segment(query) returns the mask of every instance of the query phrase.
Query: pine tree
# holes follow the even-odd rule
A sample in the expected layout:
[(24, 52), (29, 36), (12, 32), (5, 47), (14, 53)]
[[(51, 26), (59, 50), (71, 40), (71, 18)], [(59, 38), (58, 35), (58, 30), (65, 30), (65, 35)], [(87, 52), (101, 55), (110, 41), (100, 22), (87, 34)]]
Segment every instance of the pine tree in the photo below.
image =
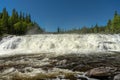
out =
[(11, 20), (14, 25), (18, 20), (18, 11), (17, 13), (15, 9), (13, 9), (12, 12)]
[(111, 26), (112, 32), (113, 33), (119, 33), (120, 31), (120, 17), (117, 13), (117, 11), (115, 11), (114, 17), (112, 23), (112, 28)]
[(8, 22), (9, 20), (9, 25), (10, 27), (9, 32), (14, 34), (14, 27), (13, 26), (16, 22), (16, 18), (15, 20), (16, 16), (15, 18), (16, 12), (16, 10), (14, 8), (12, 11), (12, 15), (13, 16), (9, 17)]
[(98, 33), (98, 24), (96, 24), (94, 28), (94, 33)]
[(88, 30), (86, 26), (85, 26), (81, 29), (81, 33), (88, 33)]
[(27, 23), (31, 23), (31, 15), (29, 14), (30, 15), (26, 14), (26, 16), (25, 20)]
[(33, 24), (34, 23), (31, 19), (31, 15), (29, 14), (28, 16), (28, 13), (25, 17), (24, 14), (25, 13), (20, 12), (20, 14), (18, 14), (18, 12), (14, 9), (12, 10), (12, 14), (10, 17), (6, 9), (5, 7), (1, 13), (0, 11), (0, 35), (8, 33), (6, 34), (15, 34), (19, 35), (24, 34), (29, 30), (35, 28), (37, 28), (39, 32), (43, 32), (42, 28), (39, 27), (39, 25), (36, 26), (37, 23)]
[(111, 33), (112, 29), (111, 31), (112, 23), (112, 22), (109, 18), (106, 28), (105, 26), (105, 32), (107, 33)]
[(8, 25), (8, 20), (9, 16), (7, 10), (6, 12), (6, 8), (3, 8), (2, 17), (1, 21), (1, 25), (3, 32), (4, 33), (8, 33), (7, 30), (9, 30)]
[(2, 13), (0, 13), (0, 19), (2, 19)]

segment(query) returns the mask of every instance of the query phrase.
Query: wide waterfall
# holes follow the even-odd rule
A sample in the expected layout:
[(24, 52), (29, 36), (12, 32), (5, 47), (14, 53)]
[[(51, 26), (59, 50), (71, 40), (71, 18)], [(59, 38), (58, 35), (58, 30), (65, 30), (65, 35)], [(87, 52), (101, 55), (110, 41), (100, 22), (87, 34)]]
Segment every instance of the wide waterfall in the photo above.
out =
[(99, 34), (86, 34), (82, 35), (76, 34), (42, 34), (38, 35), (34, 35), (16, 36), (9, 36), (2, 38), (2, 40), (0, 42), (0, 56), (6, 56), (20, 54), (26, 54), (43, 53), (54, 53), (59, 55), (59, 54), (76, 53), (88, 53), (105, 52), (110, 52), (115, 51), (120, 52), (120, 35), (118, 34), (111, 35)]

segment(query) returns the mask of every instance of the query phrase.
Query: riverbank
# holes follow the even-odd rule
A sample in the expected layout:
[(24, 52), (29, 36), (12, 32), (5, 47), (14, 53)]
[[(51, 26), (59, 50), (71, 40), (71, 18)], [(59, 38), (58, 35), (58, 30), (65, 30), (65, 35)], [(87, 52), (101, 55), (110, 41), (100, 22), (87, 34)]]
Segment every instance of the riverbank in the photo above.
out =
[[(103, 80), (113, 80), (114, 76), (120, 73), (120, 55), (119, 53), (111, 54), (107, 54), (103, 53), (105, 54), (93, 54), (89, 55), (81, 54), (73, 54), (61, 56), (57, 56), (55, 57), (49, 56), (49, 54), (34, 55), (30, 55), (22, 56), (24, 55), (19, 56), (15, 56), (4, 58), (0, 58), (0, 78), (4, 80), (24, 80), (22, 79), (29, 80), (38, 80), (36, 79), (42, 80), (46, 80), (51, 79), (49, 80), (54, 80), (61, 77), (67, 80), (75, 80), (79, 79), (88, 80), (92, 80), (96, 79)], [(103, 72), (98, 72), (101, 71), (102, 71), (103, 69)], [(94, 71), (95, 69), (95, 72), (91, 72)], [(96, 75), (95, 73), (96, 71)]]

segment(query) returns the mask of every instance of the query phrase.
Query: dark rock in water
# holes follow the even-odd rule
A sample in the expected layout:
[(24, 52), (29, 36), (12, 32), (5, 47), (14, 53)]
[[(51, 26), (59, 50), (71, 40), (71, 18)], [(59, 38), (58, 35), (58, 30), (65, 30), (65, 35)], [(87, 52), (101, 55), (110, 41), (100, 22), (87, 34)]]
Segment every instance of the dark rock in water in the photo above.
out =
[(106, 80), (104, 79), (110, 80), (107, 78), (112, 78), (114, 75), (115, 71), (117, 71), (117, 68), (113, 67), (97, 67), (99, 68), (95, 68), (88, 71), (86, 75), (87, 76), (94, 78), (101, 79), (102, 80)]
[(120, 80), (120, 74), (117, 74), (114, 78), (114, 80)]
[(89, 80), (87, 78), (81, 77), (77, 79), (84, 80)]

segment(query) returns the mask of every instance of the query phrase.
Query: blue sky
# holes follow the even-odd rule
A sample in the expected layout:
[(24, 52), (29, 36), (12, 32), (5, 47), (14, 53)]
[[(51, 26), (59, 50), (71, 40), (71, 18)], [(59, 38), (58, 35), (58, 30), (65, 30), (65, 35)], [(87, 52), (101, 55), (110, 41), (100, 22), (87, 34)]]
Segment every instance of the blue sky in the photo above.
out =
[(18, 11), (21, 11), (26, 13), (30, 13), (32, 17), (32, 20), (35, 20), (40, 26), (48, 31), (56, 31), (57, 27), (59, 26), (59, 27), (64, 29), (79, 28), (84, 26), (88, 26), (95, 25), (97, 23), (99, 25), (105, 25), (107, 23), (108, 19), (112, 19), (114, 14), (115, 10), (119, 12), (117, 13), (120, 13), (120, 0), (0, 0), (0, 12), (5, 6), (10, 14), (11, 13), (13, 8), (14, 8)]

